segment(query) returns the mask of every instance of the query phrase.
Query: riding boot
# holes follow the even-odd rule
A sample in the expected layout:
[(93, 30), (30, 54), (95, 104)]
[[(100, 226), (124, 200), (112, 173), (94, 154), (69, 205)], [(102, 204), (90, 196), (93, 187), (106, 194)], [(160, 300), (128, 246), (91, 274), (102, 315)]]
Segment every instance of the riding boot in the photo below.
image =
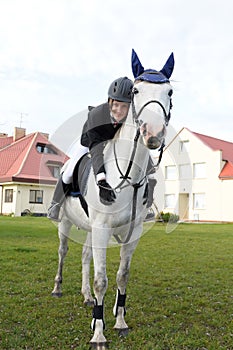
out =
[(154, 188), (155, 188), (157, 181), (156, 179), (150, 179), (149, 177), (148, 182), (148, 193), (147, 204), (147, 208), (151, 207), (153, 203)]
[(47, 217), (52, 220), (58, 222), (62, 221), (59, 218), (60, 209), (64, 201), (67, 194), (70, 189), (70, 184), (65, 184), (62, 180), (62, 175), (61, 175), (56, 185), (52, 201), (49, 208), (48, 207), (48, 212)]
[(154, 189), (157, 182), (157, 180), (155, 179), (148, 179), (148, 193), (147, 204), (147, 208), (150, 208), (148, 212), (146, 217), (145, 217), (144, 221), (149, 221), (154, 219), (155, 218), (155, 214), (152, 208), (151, 207), (153, 203), (153, 199)]

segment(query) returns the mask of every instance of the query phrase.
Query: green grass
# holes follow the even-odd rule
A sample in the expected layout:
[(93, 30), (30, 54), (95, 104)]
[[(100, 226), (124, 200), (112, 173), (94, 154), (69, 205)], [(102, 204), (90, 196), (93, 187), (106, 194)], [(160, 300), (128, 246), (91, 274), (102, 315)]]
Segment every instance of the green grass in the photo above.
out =
[[(129, 336), (123, 339), (112, 329), (115, 320), (112, 314), (116, 288), (115, 277), (119, 262), (119, 248), (109, 248), (107, 266), (109, 285), (105, 300), (105, 320), (107, 325), (106, 334), (110, 349), (180, 350), (184, 349), (197, 350), (206, 350), (233, 349), (233, 224), (181, 224), (169, 235), (162, 224), (157, 224), (143, 236), (133, 257), (130, 279), (127, 291), (127, 311), (126, 320), (130, 328)], [(70, 241), (70, 248), (64, 268), (63, 297), (58, 299), (50, 297), (57, 266), (57, 255), (58, 241), (56, 227), (45, 218), (24, 217), (20, 218), (0, 217), (0, 333), (0, 349), (9, 350), (62, 349), (89, 349), (89, 341), (93, 335), (90, 326), (93, 310), (83, 306), (83, 299), (80, 293), (81, 285), (81, 245)]]

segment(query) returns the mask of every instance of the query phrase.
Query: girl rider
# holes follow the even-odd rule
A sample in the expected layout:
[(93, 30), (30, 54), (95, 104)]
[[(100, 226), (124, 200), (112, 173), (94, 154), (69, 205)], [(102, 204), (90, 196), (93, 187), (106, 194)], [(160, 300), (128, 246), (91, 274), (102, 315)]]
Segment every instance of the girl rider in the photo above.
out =
[[(74, 167), (82, 156), (90, 151), (92, 161), (92, 165), (98, 186), (99, 184), (99, 195), (101, 203), (105, 205), (110, 205), (114, 202), (116, 197), (114, 192), (110, 185), (106, 182), (106, 174), (104, 165), (103, 152), (106, 141), (112, 139), (125, 121), (127, 117), (131, 100), (131, 91), (134, 83), (126, 77), (122, 77), (113, 81), (110, 86), (108, 92), (108, 102), (102, 104), (90, 110), (88, 114), (88, 118), (83, 128), (80, 145), (78, 145), (76, 156), (70, 159), (67, 167), (57, 183), (51, 204), (48, 210), (48, 218), (59, 222), (59, 212), (65, 198), (65, 196), (71, 188), (72, 179)], [(156, 183), (156, 179), (149, 179), (149, 196), (147, 204), (147, 207), (151, 206), (153, 199), (153, 195), (154, 187)], [(150, 160), (150, 165), (152, 161)]]

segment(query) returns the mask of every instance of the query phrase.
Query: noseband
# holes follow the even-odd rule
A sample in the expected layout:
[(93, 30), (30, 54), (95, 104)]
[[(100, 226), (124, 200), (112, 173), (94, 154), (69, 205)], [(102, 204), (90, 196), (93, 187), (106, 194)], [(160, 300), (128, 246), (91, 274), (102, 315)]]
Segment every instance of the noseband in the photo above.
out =
[(168, 125), (170, 118), (170, 111), (172, 107), (172, 103), (170, 99), (170, 105), (168, 115), (165, 108), (161, 102), (157, 100), (151, 100), (145, 103), (140, 109), (138, 113), (137, 114), (134, 101), (135, 91), (133, 88), (132, 95), (132, 108), (133, 118), (136, 123), (140, 126), (142, 122), (139, 119), (139, 117), (143, 111), (145, 107), (152, 103), (156, 103), (157, 104), (162, 108), (164, 116), (165, 122), (165, 126), (169, 126)]

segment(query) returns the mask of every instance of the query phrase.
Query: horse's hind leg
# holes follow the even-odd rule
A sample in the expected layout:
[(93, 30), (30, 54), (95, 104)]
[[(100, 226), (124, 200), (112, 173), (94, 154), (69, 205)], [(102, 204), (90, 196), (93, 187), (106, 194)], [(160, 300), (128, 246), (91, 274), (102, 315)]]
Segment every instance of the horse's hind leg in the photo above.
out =
[(91, 234), (92, 233), (88, 232), (86, 241), (83, 247), (82, 254), (82, 293), (84, 297), (84, 304), (89, 306), (93, 306), (94, 304), (94, 300), (91, 293), (90, 282), (90, 263), (92, 259), (92, 247)]
[(62, 281), (62, 275), (64, 260), (66, 256), (68, 249), (68, 238), (70, 229), (72, 225), (69, 221), (64, 222), (61, 222), (58, 227), (58, 234), (60, 242), (58, 252), (59, 261), (58, 262), (58, 268), (57, 273), (55, 277), (55, 283), (54, 288), (52, 292), (52, 296), (57, 297), (61, 297), (62, 295), (61, 285)]
[(120, 253), (121, 258), (116, 280), (118, 289), (117, 292), (115, 304), (113, 310), (114, 315), (116, 318), (116, 322), (114, 328), (120, 331), (129, 329), (125, 321), (124, 317), (126, 313), (125, 305), (126, 297), (126, 287), (128, 282), (129, 276), (130, 265), (133, 253), (137, 245), (138, 240), (128, 244), (122, 245)]

